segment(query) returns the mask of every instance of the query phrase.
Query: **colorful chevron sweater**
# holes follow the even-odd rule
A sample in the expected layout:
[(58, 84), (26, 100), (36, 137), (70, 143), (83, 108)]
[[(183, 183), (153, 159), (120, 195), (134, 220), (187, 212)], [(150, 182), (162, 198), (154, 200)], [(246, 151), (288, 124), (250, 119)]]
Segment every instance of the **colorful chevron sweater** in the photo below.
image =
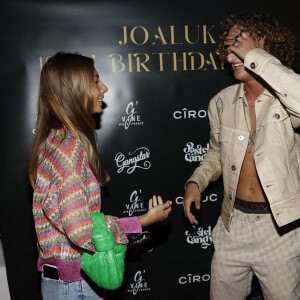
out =
[[(41, 272), (43, 264), (57, 265), (60, 279), (70, 282), (82, 279), (80, 266), (82, 249), (94, 250), (91, 240), (93, 225), (90, 213), (100, 211), (101, 204), (100, 187), (89, 165), (87, 154), (82, 142), (68, 131), (64, 125), (57, 125), (56, 128), (52, 128), (47, 139), (40, 152), (38, 168), (33, 200), (33, 213), (37, 237), (37, 244), (39, 252), (38, 268)], [(109, 230), (113, 231), (116, 243), (127, 243), (126, 234), (141, 232), (141, 225), (138, 217), (124, 218), (119, 219), (111, 216), (105, 216)]]

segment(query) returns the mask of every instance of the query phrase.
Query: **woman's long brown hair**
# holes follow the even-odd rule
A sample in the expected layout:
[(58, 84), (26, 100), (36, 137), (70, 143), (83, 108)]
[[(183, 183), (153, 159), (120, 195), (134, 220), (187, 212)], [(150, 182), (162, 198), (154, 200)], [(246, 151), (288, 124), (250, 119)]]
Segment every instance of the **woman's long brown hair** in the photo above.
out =
[(71, 133), (80, 139), (86, 149), (90, 166), (100, 185), (109, 180), (109, 176), (103, 167), (99, 159), (97, 149), (94, 133), (96, 125), (92, 115), (94, 104), (94, 60), (78, 54), (59, 52), (47, 60), (42, 69), (40, 83), (40, 93), (39, 98), (36, 137), (29, 165), (29, 176), (31, 184), (34, 187), (37, 175), (37, 169), (39, 162), (39, 153), (47, 138), (51, 128), (55, 122), (60, 122), (66, 126)]

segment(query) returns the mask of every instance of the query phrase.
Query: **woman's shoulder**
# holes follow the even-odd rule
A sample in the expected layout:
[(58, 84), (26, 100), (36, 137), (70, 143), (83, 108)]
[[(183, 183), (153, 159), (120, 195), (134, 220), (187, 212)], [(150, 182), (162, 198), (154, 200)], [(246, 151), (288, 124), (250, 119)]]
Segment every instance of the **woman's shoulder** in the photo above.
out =
[(56, 170), (63, 168), (66, 172), (66, 168), (70, 171), (76, 168), (84, 163), (87, 158), (87, 155), (83, 144), (78, 137), (77, 137), (64, 128), (52, 128), (49, 134), (45, 144), (41, 153), (44, 162), (51, 162), (51, 165), (55, 165)]
[(51, 129), (47, 139), (46, 144), (55, 149), (64, 151), (66, 156), (73, 156), (74, 151), (75, 152), (80, 152), (84, 151), (83, 143), (82, 143), (78, 137), (74, 135), (63, 125), (61, 128), (53, 128)]

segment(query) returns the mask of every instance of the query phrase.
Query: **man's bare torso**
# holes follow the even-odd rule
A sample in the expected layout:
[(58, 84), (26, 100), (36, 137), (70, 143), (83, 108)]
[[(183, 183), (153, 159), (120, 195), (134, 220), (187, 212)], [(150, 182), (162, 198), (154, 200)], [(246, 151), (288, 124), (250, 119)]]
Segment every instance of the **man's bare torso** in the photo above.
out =
[[(263, 190), (261, 185), (259, 179), (256, 169), (254, 158), (255, 146), (251, 146), (251, 151), (249, 154), (249, 146), (247, 148), (242, 166), (238, 184), (236, 195), (236, 197), (246, 201), (257, 202), (266, 202), (266, 197)], [(251, 133), (253, 133), (256, 127), (255, 107), (249, 106), (251, 123)], [(255, 143), (255, 132), (253, 136), (253, 140)], [(244, 108), (248, 110), (248, 107)]]

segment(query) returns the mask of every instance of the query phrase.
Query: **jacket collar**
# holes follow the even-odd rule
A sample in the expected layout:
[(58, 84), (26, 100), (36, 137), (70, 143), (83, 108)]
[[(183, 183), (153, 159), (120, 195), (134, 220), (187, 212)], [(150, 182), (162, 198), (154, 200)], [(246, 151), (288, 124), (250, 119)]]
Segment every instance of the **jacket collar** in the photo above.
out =
[[(232, 102), (233, 104), (239, 99), (244, 99), (244, 94), (245, 96), (244, 89), (244, 84), (243, 82), (239, 84), (237, 91)], [(273, 95), (267, 88), (265, 88), (262, 93), (261, 95), (264, 95), (268, 97), (274, 97), (274, 93)]]
[(234, 104), (237, 100), (241, 98), (242, 100), (244, 97), (244, 83), (240, 83), (238, 87), (237, 91), (235, 95), (232, 103)]

